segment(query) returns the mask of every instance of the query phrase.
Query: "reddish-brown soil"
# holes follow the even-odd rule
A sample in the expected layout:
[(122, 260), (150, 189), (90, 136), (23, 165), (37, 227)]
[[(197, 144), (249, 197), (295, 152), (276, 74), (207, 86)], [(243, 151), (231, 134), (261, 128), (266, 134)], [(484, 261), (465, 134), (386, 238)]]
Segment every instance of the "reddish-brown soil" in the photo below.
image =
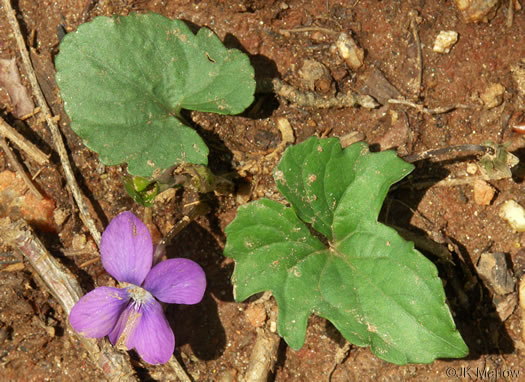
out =
[[(280, 199), (270, 173), (281, 155), (266, 156), (282, 141), (276, 118), (287, 117), (298, 143), (313, 135), (339, 137), (354, 131), (362, 132), (373, 148), (397, 147), (400, 155), (466, 143), (510, 143), (509, 150), (523, 160), (525, 141), (511, 129), (525, 120), (525, 107), (510, 69), (525, 57), (525, 11), (515, 11), (512, 27), (507, 26), (508, 1), (504, 1), (489, 23), (465, 23), (452, 1), (238, 0), (59, 0), (13, 1), (41, 86), (54, 113), (61, 116), (61, 126), (77, 176), (96, 213), (100, 230), (120, 211), (131, 210), (144, 219), (144, 211), (125, 192), (120, 181), (126, 166), (105, 167), (69, 128), (54, 80), (53, 60), (59, 48), (58, 25), (69, 32), (96, 16), (137, 12), (155, 12), (212, 29), (227, 46), (241, 49), (250, 55), (258, 78), (275, 76), (305, 91), (309, 85), (300, 72), (305, 60), (316, 60), (327, 67), (330, 74), (314, 85), (324, 95), (362, 89), (371, 72), (379, 69), (404, 98), (434, 108), (461, 104), (471, 106), (432, 116), (405, 105), (384, 105), (373, 110), (358, 108), (320, 109), (298, 107), (269, 95), (258, 95), (256, 104), (240, 116), (221, 116), (194, 112), (189, 116), (211, 149), (210, 166), (216, 173), (233, 173), (240, 192), (234, 195), (211, 195), (212, 211), (186, 228), (169, 248), (169, 255), (192, 258), (205, 268), (209, 287), (202, 303), (194, 306), (170, 306), (167, 312), (177, 339), (175, 354), (195, 381), (241, 381), (256, 337), (251, 302), (235, 303), (230, 280), (234, 264), (221, 253), (225, 243), (224, 227), (235, 217), (237, 206), (262, 196)], [(455, 380), (454, 376), (467, 378), (485, 370), (520, 373), (525, 378), (524, 344), (519, 307), (503, 321), (497, 315), (490, 290), (476, 274), (475, 265), (483, 251), (508, 253), (514, 275), (519, 279), (524, 272), (525, 234), (515, 232), (498, 214), (502, 201), (513, 199), (525, 205), (521, 168), (512, 177), (490, 182), (497, 192), (488, 206), (475, 203), (472, 184), (439, 186), (433, 183), (447, 175), (465, 177), (467, 166), (478, 158), (471, 154), (452, 154), (417, 163), (416, 171), (388, 195), (382, 218), (386, 223), (408, 229), (451, 248), (456, 266), (439, 266), (455, 321), (471, 352), (467, 359), (440, 360), (428, 365), (391, 365), (375, 357), (368, 348), (351, 347), (347, 358), (337, 364), (335, 355), (345, 341), (328, 321), (311, 316), (305, 344), (298, 352), (281, 343), (272, 381), (327, 381), (345, 381)], [(0, 269), (0, 381), (96, 381), (105, 379), (71, 331), (66, 315), (27, 263), (13, 268), (6, 264), (13, 250), (3, 245)], [(78, 277), (85, 291), (112, 282), (98, 261), (82, 266), (97, 256), (67, 188), (51, 136), (42, 118), (37, 116), (24, 121), (21, 132), (51, 157), (53, 164), (44, 168), (34, 182), (66, 214), (66, 220), (55, 232), (38, 232), (48, 249)], [(198, 196), (181, 192), (157, 202), (152, 209), (152, 221), (164, 235), (184, 213), (184, 205)], [(342, 31), (351, 34), (365, 51), (364, 66), (353, 72), (330, 47)], [(0, 58), (17, 58), (24, 84), (29, 88), (9, 24), (0, 7)], [(449, 54), (434, 53), (431, 46), (441, 30), (456, 30), (460, 38)], [(133, 353), (132, 359), (142, 380), (167, 380), (166, 366), (148, 367)], [(503, 103), (488, 110), (479, 97), (494, 82), (504, 86)], [(417, 89), (418, 64), (416, 44), (411, 29), (411, 20), (415, 20), (422, 49), (423, 72), (421, 89)], [(11, 125), (15, 122), (6, 89), (0, 88), (0, 113)], [(11, 169), (5, 155), (0, 151), (0, 170)], [(32, 175), (40, 169), (20, 153)]]

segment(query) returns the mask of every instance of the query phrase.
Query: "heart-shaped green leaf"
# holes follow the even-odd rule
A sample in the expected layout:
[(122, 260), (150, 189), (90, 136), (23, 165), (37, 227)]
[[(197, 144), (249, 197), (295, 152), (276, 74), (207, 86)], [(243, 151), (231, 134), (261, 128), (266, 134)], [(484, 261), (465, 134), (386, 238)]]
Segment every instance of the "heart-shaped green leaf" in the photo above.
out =
[(338, 328), (346, 339), (359, 346), (370, 346), (378, 357), (397, 364), (430, 362), (439, 357), (464, 357), (469, 351), (456, 329), (445, 300), (444, 290), (435, 265), (414, 249), (413, 243), (405, 241), (392, 229), (378, 222), (377, 217), (389, 187), (412, 171), (412, 166), (398, 158), (394, 152), (370, 153), (366, 145), (358, 142), (342, 151), (338, 140), (311, 138), (301, 144), (288, 148), (274, 174), (278, 188), (291, 204), (290, 208), (274, 201), (262, 199), (239, 208), (237, 218), (226, 228), (227, 240), (224, 254), (237, 260), (233, 277), (236, 299), (241, 301), (256, 293), (271, 289), (279, 307), (278, 331), (291, 347), (298, 349), (304, 342), (308, 316), (313, 313), (328, 319)]
[(230, 114), (240, 113), (252, 103), (255, 88), (254, 73), (247, 56), (238, 50), (225, 48), (214, 33), (203, 27), (195, 36), (183, 21), (169, 19), (157, 14), (132, 14), (128, 16), (98, 17), (91, 22), (81, 25), (77, 31), (66, 35), (60, 45), (60, 52), (56, 59), (56, 79), (61, 91), (65, 109), (71, 119), (71, 126), (90, 148), (99, 153), (101, 161), (108, 165), (127, 162), (129, 173), (150, 178), (156, 169), (162, 170), (180, 162), (206, 164), (208, 149), (195, 130), (185, 125), (180, 116), (181, 109)]

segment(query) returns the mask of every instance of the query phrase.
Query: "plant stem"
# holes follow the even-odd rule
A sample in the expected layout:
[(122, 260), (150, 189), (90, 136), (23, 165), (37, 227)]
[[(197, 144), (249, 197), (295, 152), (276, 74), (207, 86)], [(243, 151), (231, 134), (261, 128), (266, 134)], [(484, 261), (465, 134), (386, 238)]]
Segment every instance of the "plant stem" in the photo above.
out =
[(153, 264), (158, 263), (164, 254), (167, 247), (175, 237), (195, 219), (200, 216), (202, 216), (209, 212), (209, 207), (206, 203), (202, 202), (198, 202), (195, 206), (193, 206), (189, 213), (176, 223), (173, 227), (156, 246), (155, 251), (153, 257)]

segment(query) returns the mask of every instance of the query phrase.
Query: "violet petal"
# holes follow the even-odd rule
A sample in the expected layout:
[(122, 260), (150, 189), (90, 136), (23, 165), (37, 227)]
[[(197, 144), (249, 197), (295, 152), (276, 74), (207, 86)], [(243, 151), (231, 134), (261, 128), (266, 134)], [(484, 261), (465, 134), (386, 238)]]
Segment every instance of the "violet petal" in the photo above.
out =
[(100, 246), (102, 263), (106, 271), (119, 281), (131, 283), (137, 285), (141, 285), (152, 265), (153, 246), (150, 234), (146, 226), (134, 214), (126, 211), (115, 217), (106, 228), (102, 235)]
[(135, 307), (130, 303), (122, 312), (116, 323), (111, 331), (108, 335), (110, 341), (112, 345), (116, 345), (119, 340), (121, 345), (126, 345), (127, 349), (132, 349), (132, 347), (127, 347), (126, 341), (136, 328), (138, 322), (141, 318), (142, 312), (140, 309), (135, 309)]
[(108, 335), (115, 325), (121, 314), (125, 309), (129, 299), (127, 290), (110, 287), (99, 287), (85, 295), (74, 305), (70, 313), (69, 318), (70, 323), (74, 330), (86, 337), (93, 338), (100, 338)]
[(143, 288), (147, 290), (159, 300), (166, 303), (189, 304), (194, 304), (201, 301), (206, 287), (206, 280), (204, 271), (198, 264), (191, 260), (183, 258), (176, 258), (163, 261), (153, 267), (144, 280)]
[(153, 298), (140, 307), (142, 315), (135, 328), (131, 334), (127, 337), (126, 346), (128, 349), (135, 348), (142, 359), (150, 364), (160, 364), (168, 362), (172, 355), (175, 347), (175, 338), (172, 330), (164, 314), (161, 304)]

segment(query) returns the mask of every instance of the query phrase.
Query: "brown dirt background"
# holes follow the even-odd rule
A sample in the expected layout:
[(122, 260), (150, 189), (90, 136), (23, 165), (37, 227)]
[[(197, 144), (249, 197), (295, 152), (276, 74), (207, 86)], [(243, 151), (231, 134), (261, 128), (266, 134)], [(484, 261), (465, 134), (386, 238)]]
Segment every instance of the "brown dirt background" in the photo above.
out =
[[(168, 314), (177, 338), (176, 354), (195, 381), (238, 381), (246, 369), (256, 333), (249, 302), (235, 303), (230, 278), (234, 264), (221, 254), (225, 243), (224, 228), (234, 218), (238, 205), (263, 196), (280, 199), (270, 174), (280, 156), (266, 156), (281, 140), (276, 124), (277, 117), (287, 117), (299, 143), (312, 135), (340, 137), (359, 130), (373, 147), (393, 145), (403, 154), (467, 143), (510, 142), (510, 150), (523, 159), (523, 138), (512, 131), (514, 125), (523, 123), (524, 107), (509, 68), (525, 57), (525, 11), (515, 12), (513, 27), (506, 27), (507, 1), (488, 23), (465, 23), (451, 1), (246, 0), (165, 0), (63, 0), (13, 1), (28, 44), (33, 48), (32, 57), (41, 86), (63, 130), (78, 179), (99, 217), (100, 230), (119, 212), (130, 209), (143, 218), (145, 212), (127, 196), (120, 182), (126, 166), (104, 167), (69, 129), (54, 79), (53, 59), (59, 48), (57, 25), (69, 32), (96, 16), (137, 12), (155, 12), (212, 29), (227, 46), (240, 48), (250, 55), (258, 77), (276, 76), (304, 90), (307, 86), (299, 73), (305, 60), (316, 60), (329, 68), (328, 82), (318, 86), (326, 94), (360, 88), (365, 75), (376, 67), (407, 99), (418, 100), (414, 85), (417, 74), (417, 49), (409, 27), (412, 12), (417, 11), (424, 66), (420, 101), (430, 108), (465, 103), (476, 107), (432, 116), (405, 106), (388, 105), (372, 110), (348, 108), (322, 110), (299, 108), (266, 94), (258, 96), (254, 105), (241, 116), (222, 116), (193, 112), (190, 118), (211, 149), (210, 166), (216, 173), (236, 173), (241, 194), (212, 196), (212, 212), (189, 226), (170, 247), (170, 256), (187, 257), (198, 261), (206, 271), (209, 287), (201, 305), (169, 307)], [(471, 185), (417, 188), (410, 185), (429, 180), (435, 181), (447, 174), (464, 177), (468, 163), (476, 161), (473, 155), (456, 154), (420, 163), (410, 178), (389, 194), (382, 220), (424, 234), (454, 249), (456, 267), (440, 269), (458, 328), (470, 348), (470, 356), (460, 360), (438, 360), (432, 364), (396, 366), (377, 359), (367, 348), (352, 347), (344, 361), (336, 365), (335, 354), (345, 341), (327, 320), (311, 316), (305, 346), (296, 352), (281, 343), (272, 381), (325, 381), (335, 365), (331, 381), (377, 380), (391, 381), (456, 380), (446, 373), (452, 367), (459, 375), (462, 370), (519, 370), (525, 379), (524, 346), (518, 307), (503, 323), (496, 313), (491, 293), (477, 276), (474, 265), (483, 251), (508, 253), (515, 276), (523, 275), (525, 234), (515, 233), (497, 214), (502, 202), (511, 198), (525, 205), (522, 176), (490, 182), (497, 192), (490, 205), (476, 205)], [(72, 334), (60, 305), (49, 295), (27, 263), (21, 270), (9, 271), (0, 267), (0, 379), (4, 381), (96, 381), (105, 379)], [(25, 136), (52, 155), (53, 165), (43, 169), (35, 182), (68, 217), (55, 232), (40, 233), (47, 247), (78, 276), (85, 290), (112, 283), (99, 262), (81, 266), (96, 256), (87, 231), (78, 216), (64, 180), (49, 131), (40, 117), (27, 119), (22, 128)], [(152, 209), (152, 221), (164, 235), (184, 212), (184, 205), (198, 196), (179, 192), (158, 202)], [(355, 73), (330, 49), (339, 32), (352, 32), (355, 39), (366, 52), (364, 65)], [(23, 75), (20, 59), (3, 9), (0, 9), (0, 58), (17, 58)], [(440, 30), (456, 30), (461, 37), (448, 55), (437, 54), (430, 49)], [(478, 96), (493, 82), (506, 87), (501, 105), (491, 109), (484, 108)], [(143, 380), (167, 380), (164, 366), (148, 367), (132, 356)], [(9, 123), (14, 122), (7, 93), (0, 88), (0, 112)], [(0, 152), (0, 170), (9, 169), (5, 155)], [(29, 161), (25, 161), (31, 174), (40, 169)], [(466, 300), (458, 299), (458, 290), (465, 292)], [(474, 285), (467, 283), (473, 273)]]

